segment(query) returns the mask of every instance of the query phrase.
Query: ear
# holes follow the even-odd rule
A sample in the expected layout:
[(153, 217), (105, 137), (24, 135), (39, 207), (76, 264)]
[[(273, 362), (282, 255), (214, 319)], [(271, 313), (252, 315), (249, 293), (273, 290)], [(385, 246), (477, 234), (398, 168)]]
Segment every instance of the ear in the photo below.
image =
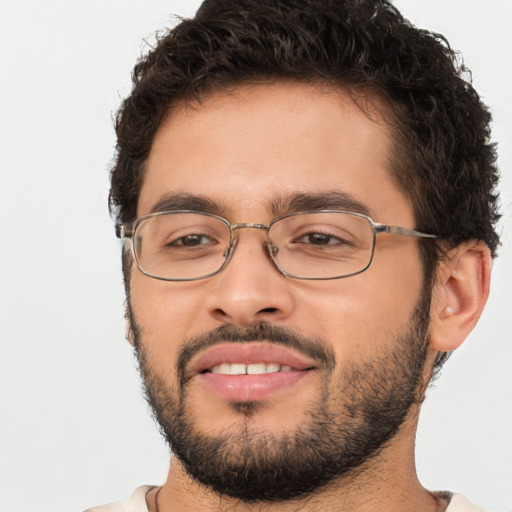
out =
[(430, 329), (430, 346), (440, 352), (449, 352), (457, 348), (463, 343), (478, 321), (488, 297), (492, 264), (492, 259), (489, 248), (482, 242), (471, 241), (462, 244), (449, 251), (445, 258), (440, 262), (433, 290)]

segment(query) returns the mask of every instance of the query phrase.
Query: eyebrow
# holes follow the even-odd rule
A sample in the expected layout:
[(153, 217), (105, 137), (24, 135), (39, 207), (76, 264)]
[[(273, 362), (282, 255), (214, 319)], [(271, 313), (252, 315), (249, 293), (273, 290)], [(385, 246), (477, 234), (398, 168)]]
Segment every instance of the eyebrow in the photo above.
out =
[[(350, 194), (339, 191), (328, 191), (326, 192), (304, 193), (297, 193), (286, 195), (280, 195), (273, 198), (268, 202), (268, 206), (273, 215), (277, 216), (304, 211), (333, 210), (340, 210), (364, 214), (370, 217), (370, 209), (363, 203)], [(150, 213), (187, 210), (209, 213), (222, 216), (229, 208), (224, 205), (204, 196), (185, 193), (166, 193), (151, 208)]]
[(184, 193), (166, 193), (151, 207), (150, 213), (156, 213), (168, 211), (190, 210), (215, 214), (220, 216), (226, 209), (214, 201), (203, 196)]
[(329, 192), (305, 193), (293, 194), (289, 196), (280, 196), (273, 199), (270, 203), (270, 210), (277, 216), (304, 211), (333, 210), (340, 210), (364, 214), (370, 217), (370, 209), (365, 204), (358, 200), (353, 195), (339, 191), (327, 191)]

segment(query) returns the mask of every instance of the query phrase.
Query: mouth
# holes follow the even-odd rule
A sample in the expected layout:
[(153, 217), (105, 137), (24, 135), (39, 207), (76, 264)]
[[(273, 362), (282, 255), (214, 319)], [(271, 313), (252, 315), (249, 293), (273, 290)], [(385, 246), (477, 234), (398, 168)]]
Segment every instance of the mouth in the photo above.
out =
[(317, 364), (308, 358), (284, 347), (265, 343), (249, 342), (245, 343), (230, 343), (218, 345), (201, 354), (192, 365), (192, 370), (198, 383), (213, 394), (227, 401), (257, 401), (266, 399), (277, 393), (287, 390), (301, 381), (317, 368)]

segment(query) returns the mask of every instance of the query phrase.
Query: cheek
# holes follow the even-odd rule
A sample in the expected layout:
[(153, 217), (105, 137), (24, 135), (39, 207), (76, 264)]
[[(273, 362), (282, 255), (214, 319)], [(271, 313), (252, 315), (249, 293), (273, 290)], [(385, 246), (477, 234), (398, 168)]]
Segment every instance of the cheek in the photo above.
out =
[(190, 298), (190, 294), (182, 293), (175, 289), (175, 284), (153, 279), (143, 275), (136, 269), (132, 269), (131, 286), (131, 303), (136, 322), (140, 330), (146, 350), (157, 358), (176, 359), (179, 345), (183, 339), (190, 335), (190, 326), (193, 322), (196, 306)]
[(409, 258), (401, 261), (411, 261), (411, 264), (385, 262), (383, 257), (371, 264), (369, 269), (361, 274), (344, 279), (311, 284), (306, 288), (296, 292), (298, 318), (302, 318), (300, 327), (308, 334), (319, 336), (332, 345), (340, 361), (352, 360), (365, 354), (371, 355), (378, 349), (384, 350), (392, 344), (398, 334), (404, 331), (409, 324), (422, 289), (422, 266)]
[(177, 360), (180, 345), (186, 340), (212, 329), (219, 325), (208, 312), (205, 306), (205, 300), (211, 292), (207, 281), (185, 282), (169, 282), (158, 280), (145, 276), (136, 268), (132, 268), (131, 282), (131, 301), (136, 321), (142, 332), (142, 337), (146, 347), (154, 356), (156, 362), (160, 358)]

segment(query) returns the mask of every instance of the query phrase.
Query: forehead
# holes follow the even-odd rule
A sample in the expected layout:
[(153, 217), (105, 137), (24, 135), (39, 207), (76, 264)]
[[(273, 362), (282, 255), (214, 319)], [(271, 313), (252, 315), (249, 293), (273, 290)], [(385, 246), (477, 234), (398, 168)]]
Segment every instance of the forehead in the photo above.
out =
[[(385, 212), (387, 206), (400, 202), (407, 205), (407, 199), (395, 186), (390, 173), (391, 138), (389, 127), (378, 113), (386, 108), (379, 98), (359, 95), (357, 104), (346, 91), (290, 82), (279, 82), (269, 85), (240, 86), (231, 91), (211, 94), (200, 103), (180, 104), (166, 119), (157, 133), (146, 165), (137, 212), (138, 216), (149, 213), (159, 201), (170, 195), (198, 196), (209, 199), (226, 215), (237, 215), (237, 221), (242, 223), (244, 214), (275, 214), (276, 204), (286, 208), (287, 199), (309, 194), (320, 196), (335, 193), (344, 194), (363, 204), (371, 214)], [(364, 98), (364, 109), (359, 105)]]

